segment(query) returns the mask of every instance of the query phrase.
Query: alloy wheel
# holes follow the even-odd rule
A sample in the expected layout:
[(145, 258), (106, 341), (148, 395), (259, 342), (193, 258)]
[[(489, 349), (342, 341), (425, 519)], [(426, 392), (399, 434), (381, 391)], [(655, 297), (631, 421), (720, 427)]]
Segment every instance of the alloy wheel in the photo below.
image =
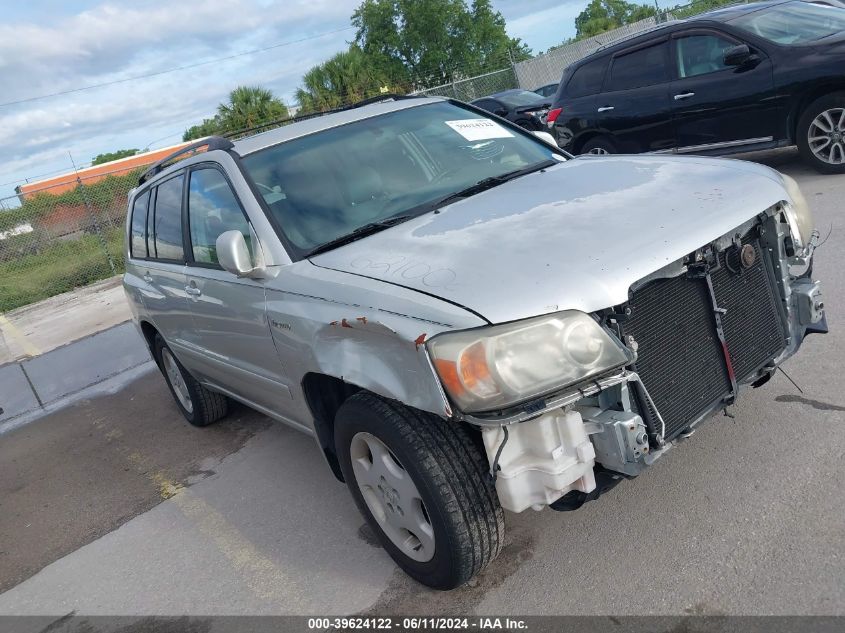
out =
[(840, 165), (845, 164), (845, 108), (833, 108), (822, 112), (811, 123), (808, 132), (808, 141), (810, 149), (817, 158), (823, 162), (833, 165)]
[(181, 405), (190, 413), (193, 411), (193, 404), (189, 393), (188, 388), (181, 371), (176, 361), (171, 352), (168, 348), (164, 347), (161, 351), (162, 361), (170, 383), (177, 398)]
[(351, 462), (357, 484), (370, 511), (383, 531), (398, 549), (410, 558), (419, 562), (427, 562), (433, 558), (435, 551), (434, 530), (427, 510), (419, 492), (411, 477), (390, 449), (378, 438), (368, 432), (359, 432), (352, 437), (350, 449)]
[(609, 151), (602, 147), (596, 147), (589, 150), (588, 154), (595, 155), (609, 155), (610, 153)]

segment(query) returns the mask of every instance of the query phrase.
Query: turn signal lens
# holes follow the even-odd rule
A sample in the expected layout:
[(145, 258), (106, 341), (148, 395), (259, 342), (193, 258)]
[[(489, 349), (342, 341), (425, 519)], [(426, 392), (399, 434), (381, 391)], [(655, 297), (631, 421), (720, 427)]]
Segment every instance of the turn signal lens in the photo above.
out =
[(476, 395), (483, 398), (496, 395), (499, 391), (492, 376), (487, 362), (485, 346), (481, 341), (472, 345), (463, 351), (459, 359), (460, 379), (466, 389)]

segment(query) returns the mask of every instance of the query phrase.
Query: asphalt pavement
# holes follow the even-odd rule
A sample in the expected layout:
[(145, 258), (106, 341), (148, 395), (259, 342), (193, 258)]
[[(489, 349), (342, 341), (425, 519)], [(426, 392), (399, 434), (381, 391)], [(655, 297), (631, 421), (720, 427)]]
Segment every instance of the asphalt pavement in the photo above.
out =
[(823, 280), (830, 335), (808, 337), (801, 352), (784, 366), (803, 394), (780, 373), (762, 389), (745, 392), (729, 417), (715, 416), (649, 470), (575, 513), (533, 512), (507, 515), (507, 545), (498, 559), (471, 584), (450, 592), (432, 592), (403, 575), (376, 543), (344, 487), (332, 477), (312, 439), (240, 406), (227, 421), (206, 429), (193, 429), (182, 420), (160, 376), (151, 370), (111, 395), (83, 400), (0, 437), (0, 592), (0, 614), (176, 615), (261, 614), (697, 614), (845, 614), (845, 381), (841, 373), (845, 356), (845, 278), (840, 261), (845, 248), (845, 176), (821, 176), (802, 165), (793, 150), (752, 156), (798, 178), (826, 241), (817, 253), (816, 276)]

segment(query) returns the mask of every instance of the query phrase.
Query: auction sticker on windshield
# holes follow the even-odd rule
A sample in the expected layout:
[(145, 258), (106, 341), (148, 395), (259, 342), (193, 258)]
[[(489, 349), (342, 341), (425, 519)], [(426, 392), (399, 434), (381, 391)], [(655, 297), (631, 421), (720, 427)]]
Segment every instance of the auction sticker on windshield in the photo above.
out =
[(466, 140), (473, 141), (485, 140), (489, 139), (514, 137), (509, 131), (494, 121), (487, 119), (465, 119), (461, 120), (445, 121), (447, 125), (463, 136)]

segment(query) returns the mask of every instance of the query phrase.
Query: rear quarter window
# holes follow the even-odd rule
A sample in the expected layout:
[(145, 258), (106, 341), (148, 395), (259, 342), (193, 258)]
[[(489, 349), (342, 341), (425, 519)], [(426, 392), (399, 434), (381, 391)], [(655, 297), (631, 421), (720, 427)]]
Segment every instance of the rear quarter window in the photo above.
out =
[(150, 191), (148, 190), (135, 198), (132, 209), (130, 239), (130, 255), (134, 258), (146, 258), (148, 255), (146, 230), (148, 205), (150, 197)]

